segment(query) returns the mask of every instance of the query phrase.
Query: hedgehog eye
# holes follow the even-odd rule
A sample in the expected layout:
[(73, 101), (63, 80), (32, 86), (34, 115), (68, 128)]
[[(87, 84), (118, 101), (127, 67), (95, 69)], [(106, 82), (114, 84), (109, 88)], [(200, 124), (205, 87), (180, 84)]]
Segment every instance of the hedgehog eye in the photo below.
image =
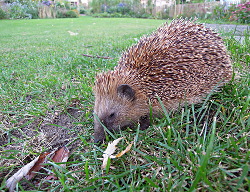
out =
[(116, 113), (111, 113), (109, 116), (109, 118), (114, 118), (115, 114)]

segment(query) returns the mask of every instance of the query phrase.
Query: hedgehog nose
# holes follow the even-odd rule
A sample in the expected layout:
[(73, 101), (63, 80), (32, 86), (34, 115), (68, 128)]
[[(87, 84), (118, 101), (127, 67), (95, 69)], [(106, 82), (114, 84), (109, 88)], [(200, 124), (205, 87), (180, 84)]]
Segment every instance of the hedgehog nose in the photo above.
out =
[(94, 135), (94, 143), (97, 143), (98, 145), (102, 143), (105, 139), (105, 134), (103, 130), (101, 131), (95, 132)]
[(105, 140), (100, 138), (95, 138), (94, 141), (94, 143), (97, 143), (99, 145)]

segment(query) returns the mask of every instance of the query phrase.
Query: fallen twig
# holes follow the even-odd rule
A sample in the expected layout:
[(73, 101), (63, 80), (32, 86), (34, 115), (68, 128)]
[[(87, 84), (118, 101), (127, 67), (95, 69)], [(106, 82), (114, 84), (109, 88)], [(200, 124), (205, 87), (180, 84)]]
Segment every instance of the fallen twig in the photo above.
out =
[(96, 55), (96, 56), (84, 54), (81, 55), (92, 58), (96, 58), (109, 59), (115, 59), (111, 57), (101, 56)]

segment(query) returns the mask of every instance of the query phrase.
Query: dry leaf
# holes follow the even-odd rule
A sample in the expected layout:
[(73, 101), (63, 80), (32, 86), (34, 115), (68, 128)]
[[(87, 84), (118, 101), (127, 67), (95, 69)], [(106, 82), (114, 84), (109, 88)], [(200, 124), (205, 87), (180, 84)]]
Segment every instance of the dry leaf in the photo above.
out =
[(102, 169), (105, 169), (107, 165), (108, 159), (111, 158), (116, 158), (120, 157), (126, 153), (130, 150), (133, 144), (133, 143), (130, 144), (126, 147), (127, 148), (116, 155), (113, 155), (113, 154), (115, 151), (117, 147), (115, 146), (117, 145), (119, 141), (123, 139), (123, 137), (117, 139), (112, 142), (108, 143), (108, 145), (106, 149), (103, 154), (103, 158), (100, 160), (103, 160)]
[(9, 192), (14, 192), (15, 186), (16, 188), (16, 185), (23, 177), (27, 175), (30, 170), (35, 164), (39, 159), (39, 157), (36, 158), (32, 161), (23, 167), (16, 173), (6, 181), (6, 185), (8, 189), (9, 187)]
[(23, 177), (25, 177), (29, 180), (33, 178), (35, 174), (35, 172), (39, 171), (43, 166), (42, 164), (47, 162), (47, 160), (50, 156), (54, 162), (66, 162), (69, 156), (69, 150), (64, 146), (53, 152), (49, 153), (44, 153), (37, 157), (32, 161), (23, 167), (16, 173), (6, 181), (6, 187), (9, 188), (9, 192), (14, 192), (16, 185)]
[(71, 36), (75, 36), (79, 34), (77, 33), (73, 33), (75, 32), (68, 31), (68, 32)]
[(102, 168), (105, 169), (107, 165), (108, 158), (114, 158), (116, 157), (111, 155), (115, 152), (115, 151), (117, 147), (115, 146), (117, 145), (119, 141), (123, 139), (123, 137), (119, 138), (113, 141), (114, 142), (109, 142), (107, 147), (105, 151), (103, 153), (103, 161)]
[(67, 147), (64, 146), (58, 149), (58, 150), (54, 152), (54, 155), (51, 159), (55, 162), (67, 162), (69, 155), (69, 151)]
[(129, 151), (130, 151), (131, 148), (133, 144), (133, 142), (129, 144), (126, 148), (126, 149), (117, 154), (116, 157), (120, 157)]
[(57, 177), (53, 175), (50, 175), (46, 177), (45, 176), (44, 180), (58, 180), (58, 177)]
[[(65, 147), (62, 147), (54, 152), (52, 157), (51, 158), (52, 161), (57, 162), (67, 162), (69, 156), (69, 152), (68, 148), (64, 146)], [(46, 180), (58, 179), (57, 177), (52, 174), (53, 175), (50, 175), (44, 178)], [(63, 167), (64, 165), (65, 167), (65, 164), (61, 164), (63, 165), (59, 165)]]
[(36, 173), (34, 172), (38, 172), (43, 166), (42, 164), (43, 164), (47, 155), (51, 153), (42, 153), (39, 157), (37, 161), (34, 165), (25, 176), (26, 179), (28, 180), (32, 179), (35, 175)]

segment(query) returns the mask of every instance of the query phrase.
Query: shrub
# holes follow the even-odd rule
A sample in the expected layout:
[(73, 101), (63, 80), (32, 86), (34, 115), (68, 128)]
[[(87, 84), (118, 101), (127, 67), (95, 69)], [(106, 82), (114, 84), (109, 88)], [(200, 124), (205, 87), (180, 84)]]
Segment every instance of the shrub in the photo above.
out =
[(226, 10), (225, 6), (216, 6), (213, 11), (213, 19), (219, 20), (218, 19), (226, 21), (235, 21), (241, 23), (246, 23), (244, 24), (250, 23), (250, 2), (247, 2), (242, 4), (236, 5), (234, 4), (230, 5)]
[(232, 11), (232, 14), (230, 18), (232, 20), (236, 20), (237, 22), (244, 23), (250, 23), (250, 2), (247, 2), (243, 4), (240, 4), (236, 7), (234, 11)]
[(119, 5), (112, 6), (107, 8), (107, 12), (110, 13), (119, 13), (123, 15), (125, 15), (131, 12), (131, 8), (126, 4), (122, 3), (117, 4)]
[(62, 9), (58, 9), (57, 12), (56, 17), (59, 18), (78, 18), (79, 16), (79, 14), (77, 10), (70, 10)]
[(6, 19), (7, 17), (7, 15), (5, 11), (0, 7), (0, 19)]
[(57, 1), (55, 4), (56, 8), (70, 9), (70, 5), (68, 1)]
[(33, 8), (35, 9), (28, 9), (27, 12), (30, 16), (31, 14), (31, 18), (34, 19), (38, 19), (39, 18), (38, 14), (39, 16), (38, 8)]
[(94, 17), (100, 18), (99, 17), (107, 18), (111, 17), (111, 14), (110, 14), (106, 12), (102, 13), (98, 13), (91, 15)]
[(65, 8), (69, 10), (70, 8), (70, 3), (67, 1), (62, 2), (64, 3)]
[(4, 16), (4, 18), (9, 19), (22, 19), (26, 18), (30, 19), (34, 18), (34, 19), (38, 18), (38, 3), (30, 0), (25, 0), (21, 1), (15, 0), (17, 1), (11, 1), (8, 3), (2, 6), (1, 10), (6, 13), (1, 13), (2, 17)]
[(80, 8), (80, 14), (85, 14), (86, 12), (86, 11), (84, 8)]
[(65, 6), (64, 2), (63, 2), (57, 1), (59, 2), (56, 2), (55, 6), (58, 8), (65, 8)]
[(109, 1), (92, 0), (91, 3), (91, 9), (90, 13), (94, 15), (91, 16), (98, 17), (132, 17), (147, 18), (151, 18), (152, 16), (153, 15), (149, 14), (141, 4), (139, 0), (132, 1), (128, 0), (125, 0), (121, 2), (115, 0)]
[(234, 10), (234, 6), (236, 5), (231, 5), (227, 11), (224, 5), (217, 5), (219, 6), (215, 6), (215, 8), (213, 10), (213, 19), (217, 20), (221, 20), (228, 21), (231, 14), (231, 12), (230, 14), (231, 10)]
[(31, 18), (33, 19), (37, 19), (39, 18), (38, 14), (39, 16), (38, 7), (38, 3), (34, 1), (28, 1), (26, 2), (27, 8), (27, 14), (31, 15)]
[(69, 18), (78, 18), (79, 17), (79, 13), (75, 8), (74, 10), (70, 10), (66, 12), (66, 17)]
[(27, 5), (23, 5), (19, 2), (17, 1), (9, 4), (7, 4), (7, 8), (10, 20), (11, 19), (20, 19), (27, 18), (31, 19), (32, 17), (32, 15), (27, 13), (28, 7)]
[(56, 18), (66, 18), (65, 14), (67, 10), (65, 9), (57, 9), (56, 16)]

